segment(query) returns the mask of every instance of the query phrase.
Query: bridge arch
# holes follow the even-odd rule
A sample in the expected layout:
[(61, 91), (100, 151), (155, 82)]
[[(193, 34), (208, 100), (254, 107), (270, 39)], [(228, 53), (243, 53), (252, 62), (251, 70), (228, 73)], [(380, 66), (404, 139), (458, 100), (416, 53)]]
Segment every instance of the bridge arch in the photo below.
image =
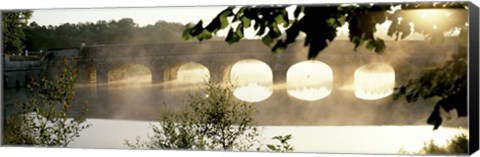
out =
[(174, 81), (178, 81), (180, 83), (188, 83), (186, 84), (195, 83), (202, 83), (205, 81), (209, 81), (210, 77), (210, 71), (206, 66), (202, 64), (197, 62), (190, 61), (188, 62), (183, 62), (175, 64), (167, 68), (164, 73), (164, 82)]
[(331, 67), (325, 63), (318, 61), (311, 60), (307, 61), (302, 61), (295, 64), (290, 67), (287, 71), (287, 93), (291, 96), (298, 99), (308, 101), (314, 101), (322, 99), (326, 97), (331, 93), (333, 86), (333, 72)]
[(393, 67), (386, 63), (378, 62), (374, 63), (371, 63), (363, 65), (356, 69), (354, 74), (355, 94), (357, 98), (368, 100), (374, 100), (383, 98), (388, 96), (392, 94), (395, 86), (395, 72)]
[(119, 64), (115, 65), (108, 69), (107, 78), (107, 83), (112, 84), (139, 84), (152, 83), (152, 69), (147, 66), (142, 64), (134, 63), (125, 63), (123, 64)]
[(196, 90), (198, 86), (210, 80), (210, 70), (204, 65), (200, 63), (192, 61), (186, 61), (184, 62), (180, 62), (166, 68), (164, 72), (164, 80), (163, 85), (164, 83), (165, 88), (164, 88), (167, 93), (177, 93), (178, 96), (178, 91), (187, 91)]
[(271, 68), (268, 64), (263, 61), (256, 59), (244, 59), (236, 62), (227, 67), (224, 73), (224, 80), (231, 82), (236, 85), (236, 89), (234, 89), (234, 96), (239, 99), (244, 101), (251, 102), (258, 102), (263, 101), (267, 99), (272, 95), (273, 91), (273, 72)]

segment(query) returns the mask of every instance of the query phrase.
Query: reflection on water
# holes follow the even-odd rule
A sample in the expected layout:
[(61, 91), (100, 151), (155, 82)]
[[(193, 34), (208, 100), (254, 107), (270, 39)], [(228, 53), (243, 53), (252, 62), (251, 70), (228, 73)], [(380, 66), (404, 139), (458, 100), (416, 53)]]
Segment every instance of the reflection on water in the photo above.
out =
[(390, 65), (383, 63), (372, 63), (360, 67), (356, 70), (354, 75), (355, 81), (355, 93), (356, 97), (367, 100), (371, 100), (380, 99), (388, 96), (392, 94), (395, 86), (395, 74), (394, 70)]
[(233, 95), (234, 93), (234, 96), (241, 100), (249, 102), (258, 102), (262, 101), (266, 99), (272, 95), (272, 91), (271, 88), (268, 88), (264, 86), (262, 86), (257, 83), (248, 83), (247, 85), (241, 86), (235, 89)]
[(126, 86), (133, 85), (146, 84), (151, 83), (151, 75), (139, 75), (137, 76), (129, 76), (124, 79), (113, 81), (108, 81), (109, 85)]
[[(278, 142), (271, 139), (274, 136), (292, 134), (292, 140), (288, 142), (294, 146), (294, 152), (312, 152), (335, 153), (377, 153), (396, 154), (402, 148), (408, 151), (416, 151), (422, 147), (425, 141), (433, 139), (436, 144), (444, 145), (447, 140), (458, 134), (463, 133), (468, 136), (468, 129), (456, 128), (448, 128), (442, 127), (435, 131), (432, 130), (431, 126), (259, 126), (262, 133), (260, 138), (263, 144), (273, 144)], [(78, 148), (128, 148), (123, 144), (125, 139), (132, 141), (138, 136), (144, 137), (148, 134), (152, 135), (150, 124), (158, 124), (152, 121), (129, 121), (115, 120), (87, 119), (87, 123), (92, 124), (92, 127), (87, 129), (80, 133), (80, 137), (72, 142), (69, 147)]]
[[(233, 92), (236, 97), (245, 101), (264, 103), (258, 106), (261, 113), (256, 117), (262, 129), (262, 140), (265, 144), (278, 142), (270, 139), (274, 136), (292, 134), (294, 138), (290, 142), (297, 152), (369, 153), (397, 153), (401, 147), (408, 151), (415, 151), (423, 146), (424, 142), (429, 139), (433, 139), (440, 144), (452, 136), (462, 132), (468, 133), (468, 130), (463, 130), (456, 128), (441, 128), (437, 131), (432, 131), (432, 126), (380, 126), (384, 124), (392, 124), (396, 125), (424, 123), (424, 119), (429, 115), (431, 108), (427, 106), (428, 110), (415, 108), (420, 105), (369, 105), (358, 107), (356, 98), (347, 98), (331, 99), (318, 104), (336, 104), (334, 105), (291, 105), (287, 93), (300, 99), (312, 101), (330, 95), (331, 89), (324, 86), (302, 86), (288, 90), (285, 84), (273, 85), (270, 74), (267, 80), (260, 80), (253, 76), (247, 76)], [(179, 109), (185, 100), (185, 92), (191, 90), (198, 89), (198, 83), (201, 79), (190, 77), (208, 73), (205, 71), (193, 71), (185, 69), (178, 72), (179, 79), (184, 81), (173, 80), (169, 82), (157, 83), (151, 83), (151, 75), (138, 75), (103, 84), (79, 84), (75, 85), (76, 95), (74, 104), (80, 104), (87, 99), (89, 103), (89, 110), (87, 123), (94, 124), (91, 128), (82, 131), (80, 138), (71, 143), (70, 147), (93, 148), (127, 148), (123, 145), (124, 139), (134, 140), (137, 135), (144, 136), (152, 132), (148, 121), (157, 119), (162, 108), (166, 106)], [(22, 101), (26, 96), (26, 91), (22, 89), (17, 90), (13, 89), (6, 92), (5, 98), (7, 106), (17, 99)], [(283, 92), (287, 89), (284, 95), (279, 95), (273, 98), (273, 89)], [(406, 111), (420, 111), (415, 115), (404, 117)], [(335, 125), (358, 125), (356, 126), (319, 126), (324, 124)], [(310, 125), (308, 126), (269, 126), (268, 125), (284, 125)], [(118, 119), (143, 120), (141, 121), (123, 121)], [(73, 105), (74, 110), (81, 110), (80, 106)], [(11, 107), (7, 107), (6, 112), (12, 112)], [(360, 126), (357, 124), (366, 125), (380, 125), (378, 126)], [(299, 104), (305, 103), (301, 101), (294, 103)], [(242, 72), (237, 76), (245, 76)], [(103, 119), (116, 119), (118, 120), (101, 120)], [(317, 102), (307, 102), (313, 104)]]
[(273, 75), (271, 68), (265, 63), (261, 61), (254, 59), (246, 59), (238, 62), (233, 65), (230, 72), (230, 81), (238, 86), (234, 91), (234, 96), (239, 99), (248, 102), (258, 102), (262, 101), (266, 99), (272, 95)]
[(288, 90), (288, 94), (294, 97), (302, 100), (311, 101), (319, 100), (326, 97), (331, 93), (331, 89), (325, 87), (321, 88), (306, 87), (302, 87), (304, 88), (290, 89)]

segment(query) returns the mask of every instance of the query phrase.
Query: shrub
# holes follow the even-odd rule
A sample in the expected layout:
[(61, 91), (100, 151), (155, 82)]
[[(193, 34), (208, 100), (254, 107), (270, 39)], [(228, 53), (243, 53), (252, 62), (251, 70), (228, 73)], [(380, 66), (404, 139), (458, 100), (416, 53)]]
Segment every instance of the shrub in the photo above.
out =
[(259, 136), (258, 129), (255, 125), (252, 117), (256, 111), (253, 105), (238, 100), (234, 97), (233, 92), (234, 87), (231, 83), (224, 86), (220, 84), (209, 82), (204, 85), (197, 93), (190, 94), (185, 106), (178, 112), (167, 109), (165, 109), (159, 121), (159, 126), (152, 125), (153, 132), (153, 136), (148, 135), (148, 141), (142, 141), (138, 136), (134, 144), (127, 140), (124, 143), (131, 148), (169, 149), (209, 150), (248, 150), (259, 143), (257, 137)]
[(11, 115), (6, 118), (3, 137), (3, 144), (8, 145), (24, 145), (47, 146), (61, 146), (66, 147), (75, 137), (79, 137), (79, 132), (84, 129), (91, 126), (83, 124), (85, 120), (84, 117), (87, 111), (87, 103), (84, 104), (81, 112), (77, 117), (73, 118), (68, 117), (70, 113), (72, 105), (72, 101), (75, 94), (74, 85), (77, 79), (75, 64), (67, 65), (67, 61), (65, 58), (63, 72), (54, 79), (48, 80), (44, 77), (39, 82), (35, 82), (32, 78), (32, 82), (28, 85), (29, 93), (27, 100), (23, 103), (18, 103), (15, 105), (21, 109), (18, 114)]

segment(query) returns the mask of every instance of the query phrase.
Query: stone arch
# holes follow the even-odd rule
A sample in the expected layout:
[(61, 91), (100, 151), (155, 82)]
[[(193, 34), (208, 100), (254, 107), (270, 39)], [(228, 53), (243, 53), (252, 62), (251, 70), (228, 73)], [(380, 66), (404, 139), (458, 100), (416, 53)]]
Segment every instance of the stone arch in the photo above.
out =
[[(210, 70), (203, 64), (197, 62), (191, 61), (186, 61), (184, 62), (179, 62), (169, 67), (164, 71), (164, 75), (163, 90), (164, 92), (170, 100), (169, 101), (183, 100), (190, 93), (199, 89), (199, 86), (206, 82), (210, 80)], [(175, 103), (181, 103), (180, 101)]]
[(331, 93), (333, 86), (333, 72), (331, 67), (325, 63), (318, 61), (311, 60), (309, 61), (305, 61), (299, 62), (291, 66), (287, 71), (287, 93), (291, 96), (298, 99), (308, 101), (314, 101), (322, 99), (326, 97)]
[(134, 63), (128, 63), (124, 64), (120, 64), (116, 65), (111, 68), (109, 68), (107, 76), (107, 82), (110, 83), (118, 84), (127, 83), (131, 84), (132, 83), (136, 84), (137, 83), (151, 83), (152, 81), (152, 69), (147, 66), (142, 64)]
[(256, 59), (245, 59), (238, 61), (233, 64), (228, 66), (225, 71), (224, 76), (225, 80), (234, 83), (237, 87), (234, 91), (234, 96), (241, 100), (249, 102), (258, 102), (263, 101), (267, 99), (272, 95), (273, 91), (273, 73), (272, 69), (266, 62)]
[[(167, 68), (164, 73), (164, 82), (178, 81), (182, 81), (188, 83), (200, 83), (198, 82), (208, 81), (210, 78), (210, 71), (206, 66), (202, 64), (197, 62), (190, 61), (188, 62), (183, 62), (175, 64)], [(184, 75), (188, 75), (190, 76), (194, 75), (196, 77), (192, 77), (188, 78)]]
[(393, 67), (386, 63), (378, 62), (376, 63), (372, 63), (363, 65), (356, 69), (354, 74), (355, 96), (358, 98), (368, 100), (374, 100), (383, 98), (388, 96), (392, 94), (394, 90), (395, 84), (395, 72)]

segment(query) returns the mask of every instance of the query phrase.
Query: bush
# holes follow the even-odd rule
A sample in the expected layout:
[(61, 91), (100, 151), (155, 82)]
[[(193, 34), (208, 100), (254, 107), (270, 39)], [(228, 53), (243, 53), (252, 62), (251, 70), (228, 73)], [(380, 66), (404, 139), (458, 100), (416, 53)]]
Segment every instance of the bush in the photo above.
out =
[(159, 121), (159, 126), (151, 125), (154, 133), (153, 136), (148, 135), (148, 141), (142, 141), (138, 136), (134, 144), (127, 140), (124, 143), (131, 148), (169, 149), (207, 150), (248, 150), (260, 142), (256, 139), (259, 135), (257, 127), (254, 124), (253, 115), (256, 111), (253, 105), (237, 100), (233, 95), (234, 86), (230, 84), (223, 86), (217, 83), (208, 82), (198, 92), (189, 95), (189, 99), (184, 107), (179, 112), (175, 112), (169, 109), (165, 109)]
[[(25, 145), (48, 146), (62, 146), (66, 147), (75, 137), (79, 137), (79, 132), (91, 125), (84, 125), (84, 116), (88, 110), (85, 102), (80, 115), (72, 119), (68, 117), (71, 107), (73, 98), (75, 94), (73, 87), (77, 79), (75, 64), (65, 66), (62, 73), (53, 80), (49, 80), (42, 78), (38, 83), (33, 80), (28, 86), (29, 90), (29, 94), (26, 102), (15, 105), (21, 109), (19, 113), (7, 117), (5, 124), (3, 138), (3, 144), (8, 145)], [(67, 60), (65, 60), (64, 64), (67, 64)]]

